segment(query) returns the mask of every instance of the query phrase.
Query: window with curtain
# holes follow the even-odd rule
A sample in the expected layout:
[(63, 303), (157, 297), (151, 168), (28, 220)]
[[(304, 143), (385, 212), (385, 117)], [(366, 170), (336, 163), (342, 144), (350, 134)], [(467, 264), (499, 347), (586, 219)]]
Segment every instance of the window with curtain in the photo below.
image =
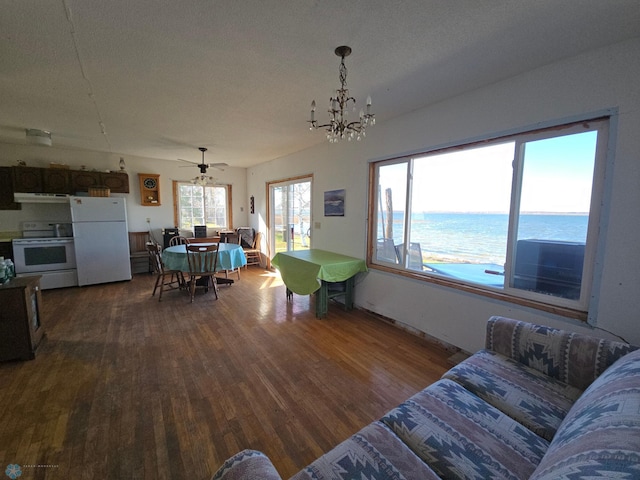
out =
[(608, 138), (608, 119), (603, 118), (472, 143), (411, 156), (375, 162), (371, 165), (372, 183), (375, 187), (370, 199), (370, 264), (374, 267), (459, 288), (473, 287), (473, 291), (497, 292), (533, 302), (586, 312), (591, 288)]

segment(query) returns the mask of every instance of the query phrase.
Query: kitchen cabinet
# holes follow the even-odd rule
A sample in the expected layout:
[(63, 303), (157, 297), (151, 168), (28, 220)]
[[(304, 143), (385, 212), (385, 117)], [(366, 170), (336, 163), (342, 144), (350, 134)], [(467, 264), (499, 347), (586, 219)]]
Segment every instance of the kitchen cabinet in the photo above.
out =
[(108, 187), (112, 193), (129, 193), (129, 187), (128, 174), (124, 173), (110, 172), (84, 171), (71, 170), (71, 187), (72, 193), (79, 192), (85, 192), (94, 187)]
[(34, 359), (37, 348), (44, 334), (41, 315), (41, 305), (40, 276), (28, 276), (11, 279), (8, 283), (0, 286), (0, 360), (29, 359)]
[(70, 170), (59, 168), (42, 168), (43, 182), (43, 193), (71, 193), (70, 186)]
[(59, 193), (74, 194), (78, 192), (88, 192), (89, 188), (100, 187), (108, 187), (112, 193), (129, 193), (129, 179), (128, 174), (120, 172), (104, 172), (55, 168), (23, 167), (0, 167), (10, 173), (8, 177), (1, 170), (0, 185), (0, 209), (20, 209), (19, 203), (17, 207), (13, 207), (13, 192), (36, 193)]
[(0, 210), (21, 210), (21, 204), (14, 202), (14, 194), (13, 181), (11, 167), (0, 167)]
[(71, 188), (72, 192), (87, 192), (90, 188), (97, 187), (101, 186), (99, 172), (86, 171), (80, 170), (71, 170)]
[(12, 173), (14, 192), (35, 193), (49, 193), (44, 191), (42, 168), (32, 167), (12, 167)]
[(112, 193), (129, 193), (129, 185), (128, 174), (121, 172), (100, 172), (100, 177), (102, 185), (108, 187)]

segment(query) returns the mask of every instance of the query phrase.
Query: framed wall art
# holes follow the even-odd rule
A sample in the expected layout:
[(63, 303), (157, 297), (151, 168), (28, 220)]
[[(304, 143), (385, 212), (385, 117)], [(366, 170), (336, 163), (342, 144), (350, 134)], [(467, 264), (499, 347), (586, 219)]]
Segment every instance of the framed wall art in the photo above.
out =
[(336, 190), (328, 191), (324, 192), (324, 216), (344, 216), (345, 200), (345, 189)]

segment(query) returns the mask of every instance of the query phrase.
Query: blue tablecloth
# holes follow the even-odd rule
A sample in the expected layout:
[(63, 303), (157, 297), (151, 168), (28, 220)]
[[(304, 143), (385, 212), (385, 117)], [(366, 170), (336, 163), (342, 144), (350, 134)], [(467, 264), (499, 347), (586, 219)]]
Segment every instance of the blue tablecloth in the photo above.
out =
[[(218, 251), (217, 271), (224, 270), (232, 270), (246, 265), (246, 258), (240, 244), (220, 243)], [(188, 272), (189, 268), (187, 254), (185, 245), (176, 245), (164, 249), (162, 253), (162, 259), (164, 264), (167, 269)], [(197, 245), (212, 245), (201, 243)]]

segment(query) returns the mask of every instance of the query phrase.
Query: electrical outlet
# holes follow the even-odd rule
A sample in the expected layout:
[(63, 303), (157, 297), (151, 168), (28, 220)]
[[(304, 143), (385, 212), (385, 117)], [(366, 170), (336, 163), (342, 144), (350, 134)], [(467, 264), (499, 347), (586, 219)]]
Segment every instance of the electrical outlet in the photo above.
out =
[(150, 219), (151, 220), (148, 216), (146, 219), (147, 224), (148, 223), (150, 223)]

